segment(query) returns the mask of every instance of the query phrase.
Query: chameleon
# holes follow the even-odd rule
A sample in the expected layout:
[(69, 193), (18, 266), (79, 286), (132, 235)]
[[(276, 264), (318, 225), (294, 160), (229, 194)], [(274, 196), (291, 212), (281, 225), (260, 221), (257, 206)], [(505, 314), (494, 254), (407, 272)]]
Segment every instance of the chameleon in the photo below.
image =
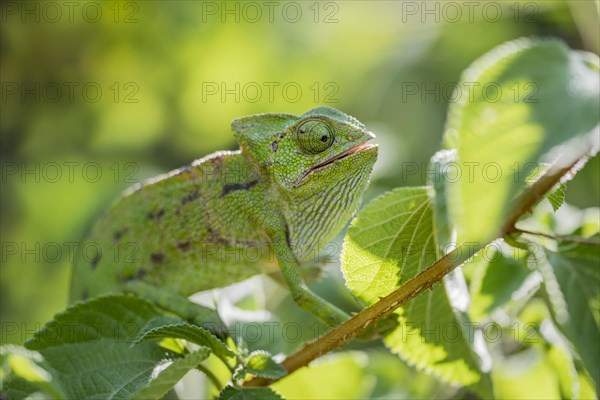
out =
[(93, 225), (83, 244), (85, 250), (74, 263), (70, 293), (70, 302), (110, 293), (134, 293), (180, 315), (193, 319), (200, 308), (192, 306), (187, 297), (200, 291), (229, 285), (268, 271), (279, 271), (297, 304), (331, 326), (336, 326), (348, 319), (348, 315), (310, 290), (300, 269), (340, 231), (358, 209), (378, 154), (378, 146), (369, 142), (376, 137), (356, 119), (334, 108), (319, 106), (301, 115), (266, 113), (242, 117), (232, 121), (231, 128), (240, 146), (238, 151), (220, 151), (199, 159), (188, 165), (129, 188)]

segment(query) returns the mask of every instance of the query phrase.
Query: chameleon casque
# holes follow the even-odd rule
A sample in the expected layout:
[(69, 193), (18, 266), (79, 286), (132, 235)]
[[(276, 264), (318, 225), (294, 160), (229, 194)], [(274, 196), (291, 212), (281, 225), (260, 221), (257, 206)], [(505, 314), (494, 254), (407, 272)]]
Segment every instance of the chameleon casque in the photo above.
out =
[(197, 309), (186, 309), (187, 296), (206, 289), (223, 287), (278, 267), (296, 303), (332, 327), (348, 319), (348, 315), (310, 291), (301, 275), (300, 266), (313, 258), (342, 228), (357, 210), (377, 156), (377, 146), (367, 142), (375, 137), (359, 121), (333, 108), (317, 107), (300, 116), (285, 114), (260, 114), (240, 118), (232, 121), (232, 129), (240, 145), (240, 150), (218, 152), (130, 189), (96, 222), (86, 240), (88, 251), (75, 262), (70, 296), (71, 302), (107, 293), (134, 292), (180, 315), (192, 318)]

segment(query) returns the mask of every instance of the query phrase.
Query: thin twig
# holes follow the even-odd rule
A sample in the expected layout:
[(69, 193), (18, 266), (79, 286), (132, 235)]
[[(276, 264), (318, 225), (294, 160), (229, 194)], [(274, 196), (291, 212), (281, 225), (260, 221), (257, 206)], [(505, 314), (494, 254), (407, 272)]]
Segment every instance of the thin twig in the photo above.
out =
[[(408, 301), (440, 281), (444, 276), (467, 260), (487, 244), (466, 243), (459, 246), (438, 260), (412, 279), (376, 303), (364, 309), (336, 328), (312, 342), (308, 343), (298, 351), (285, 359), (282, 364), (290, 374), (323, 355), (341, 346), (370, 325), (383, 318)], [(499, 233), (496, 237), (503, 237), (516, 231), (515, 223), (539, 201), (556, 184), (579, 163), (587, 161), (588, 155), (584, 155), (567, 167), (548, 171), (539, 179), (517, 200), (516, 204)], [(243, 386), (266, 386), (276, 381), (262, 378), (254, 378), (246, 382)]]
[(596, 245), (600, 245), (600, 241), (592, 238), (579, 237), (575, 236), (563, 235), (553, 235), (540, 232), (536, 232), (518, 228), (515, 228), (512, 232), (526, 234), (548, 238), (554, 240), (560, 241), (564, 241), (578, 243)]

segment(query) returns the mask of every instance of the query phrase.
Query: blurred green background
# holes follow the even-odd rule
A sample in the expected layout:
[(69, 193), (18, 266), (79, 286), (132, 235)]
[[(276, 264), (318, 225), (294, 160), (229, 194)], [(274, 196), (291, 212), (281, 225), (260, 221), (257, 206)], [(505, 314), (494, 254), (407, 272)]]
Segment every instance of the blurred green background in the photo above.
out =
[[(323, 2), (204, 2), (182, 1), (95, 2), (3, 2), (0, 43), (2, 172), (1, 211), (2, 258), (0, 287), (1, 343), (21, 343), (66, 305), (71, 261), (79, 242), (94, 219), (130, 184), (186, 164), (213, 151), (237, 147), (228, 126), (232, 118), (262, 112), (302, 113), (318, 104), (336, 107), (360, 119), (376, 134), (381, 152), (367, 199), (394, 187), (425, 184), (425, 164), (439, 146), (451, 91), (461, 72), (476, 58), (502, 42), (523, 36), (561, 37), (570, 47), (598, 53), (598, 1), (453, 2), (347, 1)], [(567, 202), (580, 207), (598, 206), (600, 193), (599, 160), (596, 156), (568, 187)], [(396, 358), (383, 352), (369, 359), (381, 359), (368, 368), (380, 378), (395, 367), (405, 379), (411, 372)], [(335, 268), (318, 287), (334, 299), (340, 287)], [(547, 367), (530, 370), (541, 378), (540, 389), (548, 390), (543, 380), (551, 379)], [(338, 294), (338, 300), (352, 306), (348, 295)], [(283, 301), (280, 306), (294, 313), (294, 306)], [(394, 388), (377, 388), (383, 396)], [(423, 397), (434, 392), (412, 392)]]

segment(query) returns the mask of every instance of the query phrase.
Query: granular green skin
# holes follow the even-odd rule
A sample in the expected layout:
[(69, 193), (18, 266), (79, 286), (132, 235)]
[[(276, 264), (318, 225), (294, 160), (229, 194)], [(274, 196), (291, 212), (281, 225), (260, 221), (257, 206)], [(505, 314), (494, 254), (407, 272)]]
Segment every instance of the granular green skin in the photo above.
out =
[(261, 114), (237, 119), (231, 124), (242, 149), (235, 152), (218, 152), (130, 190), (94, 225), (85, 245), (83, 255), (75, 264), (71, 292), (71, 301), (103, 294), (126, 291), (134, 285), (142, 283), (170, 293), (185, 296), (207, 289), (226, 286), (254, 275), (279, 268), (297, 303), (332, 326), (346, 319), (346, 315), (311, 292), (302, 279), (299, 268), (302, 263), (314, 261), (318, 253), (339, 231), (357, 210), (377, 155), (377, 147), (369, 145), (339, 159), (334, 158), (374, 137), (360, 123), (340, 111), (327, 107), (318, 107), (300, 116), (285, 114)]

